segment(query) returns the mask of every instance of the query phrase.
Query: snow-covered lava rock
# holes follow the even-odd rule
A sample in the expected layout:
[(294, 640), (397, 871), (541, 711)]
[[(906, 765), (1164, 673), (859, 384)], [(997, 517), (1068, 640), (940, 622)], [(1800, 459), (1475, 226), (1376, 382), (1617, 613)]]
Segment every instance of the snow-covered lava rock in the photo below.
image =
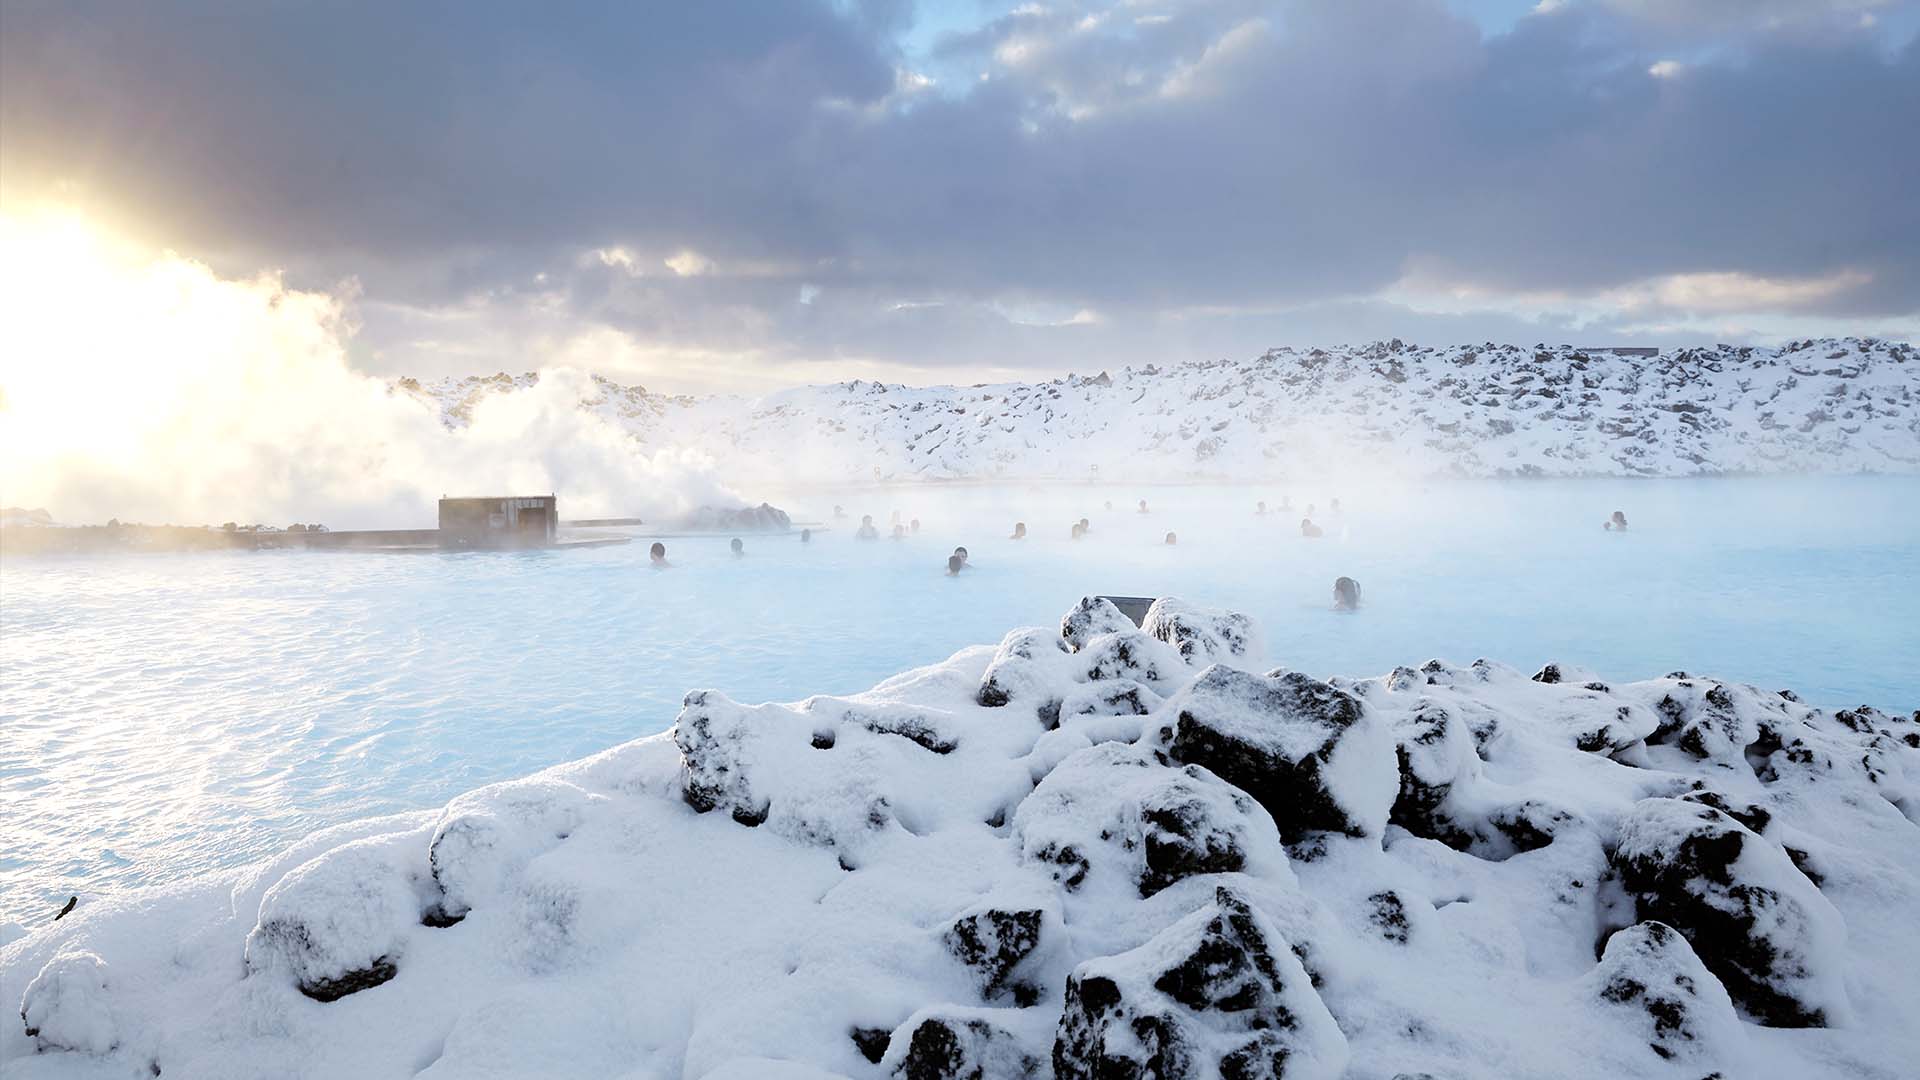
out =
[(744, 706), (711, 689), (689, 693), (674, 729), (523, 780), (473, 791), (438, 812), (386, 818), (322, 833), (262, 867), (165, 890), (84, 900), (70, 916), (0, 945), (0, 988), (21, 1019), (0, 1033), (0, 1065), (9, 1080), (61, 1076), (833, 1078), (1126, 1080), (1440, 1077), (1896, 1077), (1920, 1062), (1920, 715), (1814, 708), (1787, 694), (1684, 674), (1612, 686), (1556, 663), (1531, 676), (1491, 661), (1423, 663), (1362, 680), (1268, 668), (1249, 619), (1164, 598), (1139, 628), (1104, 600), (1087, 598), (1054, 627), (1028, 628), (850, 696)]
[[(1778, 348), (1715, 346), (1640, 356), (1562, 346), (1471, 345), (1436, 348), (1389, 342), (1324, 349), (1273, 349), (1253, 359), (1192, 362), (1032, 383), (916, 387), (863, 380), (785, 390), (761, 398), (668, 396), (596, 377), (580, 406), (624, 428), (644, 452), (689, 446), (714, 459), (724, 476), (754, 478), (775, 461), (779, 477), (832, 484), (873, 480), (1099, 478), (1101, 464), (1124, 460), (1128, 481), (1302, 477), (1356, 465), (1388, 468), (1400, 475), (1684, 476), (1725, 473), (1920, 472), (1920, 352), (1910, 343), (1848, 338), (1797, 341)], [(534, 386), (539, 374), (395, 381), (393, 391), (418, 399), (451, 428), (464, 428), (485, 401)]]

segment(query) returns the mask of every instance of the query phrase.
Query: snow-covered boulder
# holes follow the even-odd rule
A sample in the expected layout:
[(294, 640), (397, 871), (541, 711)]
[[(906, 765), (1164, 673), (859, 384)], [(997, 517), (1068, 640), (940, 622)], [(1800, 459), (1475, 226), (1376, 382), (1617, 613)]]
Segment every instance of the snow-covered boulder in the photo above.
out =
[(1206, 668), (1167, 705), (1176, 717), (1167, 752), (1176, 761), (1201, 765), (1254, 797), (1271, 813), (1283, 837), (1291, 842), (1311, 831), (1329, 831), (1357, 837), (1381, 835), (1396, 797), (1399, 782), (1391, 736), (1354, 695), (1297, 672), (1258, 676), (1223, 664)]
[(1679, 799), (1653, 798), (1640, 801), (1623, 823), (1614, 853), (1615, 863), (1640, 920), (1662, 922), (1680, 931), (1741, 1007), (1758, 1021), (1774, 1027), (1827, 1026), (1844, 1022), (1850, 1013), (1843, 983), (1844, 926), (1838, 913), (1781, 849), (1714, 807)]
[(429, 925), (444, 926), (459, 921), (484, 897), (499, 894), (510, 879), (518, 875), (529, 860), (563, 841), (590, 815), (594, 801), (603, 799), (572, 784), (550, 778), (538, 777), (487, 788), (484, 795), (470, 794), (454, 799), (439, 818), (428, 851), (430, 873), (439, 890), (439, 900), (424, 915)]
[(1411, 711), (1395, 720), (1393, 730), (1400, 775), (1399, 789), (1390, 812), (1390, 821), (1417, 836), (1440, 841), (1463, 851), (1472, 844), (1473, 835), (1455, 819), (1457, 814), (1450, 805), (1457, 788), (1464, 792), (1480, 775), (1481, 765), (1470, 731), (1455, 712), (1423, 696)]
[(1057, 722), (1058, 694), (1075, 669), (1066, 640), (1040, 629), (1031, 628), (1010, 632), (1003, 640), (982, 677), (976, 696), (977, 704), (992, 708), (999, 708), (1018, 702), (1024, 707), (1032, 707), (1035, 715), (1048, 723)]
[(1740, 762), (1746, 749), (1759, 739), (1761, 720), (1785, 717), (1784, 703), (1777, 695), (1763, 694), (1753, 688), (1698, 679), (1672, 676), (1655, 684), (1662, 693), (1651, 705), (1660, 718), (1656, 730), (1647, 736), (1648, 744), (1674, 745), (1697, 758)]
[(1085, 665), (1085, 677), (1091, 681), (1127, 680), (1150, 687), (1164, 694), (1190, 677), (1192, 672), (1173, 648), (1139, 629), (1129, 627), (1091, 639), (1080, 649), (1078, 657)]
[(1588, 998), (1622, 1013), (1624, 1021), (1644, 1039), (1649, 1050), (1661, 1060), (1688, 1064), (1702, 1075), (1729, 1069), (1729, 1061), (1742, 1056), (1745, 1036), (1726, 990), (1699, 958), (1683, 936), (1663, 923), (1649, 921), (1618, 931), (1608, 938), (1600, 963), (1581, 981)]
[(983, 996), (991, 1000), (1005, 994), (1023, 1006), (1035, 1004), (1040, 993), (1031, 983), (1019, 980), (1020, 967), (1040, 945), (1043, 929), (1050, 934), (1059, 934), (1058, 914), (1039, 907), (1009, 909), (988, 907), (959, 916), (941, 935), (946, 950), (978, 976)]
[(1190, 876), (1241, 871), (1255, 865), (1284, 875), (1285, 862), (1269, 818), (1250, 797), (1201, 767), (1171, 768), (1148, 749), (1120, 743), (1105, 743), (1079, 751), (1058, 764), (1017, 809), (1012, 824), (1012, 835), (1024, 860), (1044, 866), (1067, 891), (1078, 891), (1092, 879), (1124, 881), (1128, 890), (1144, 898)]
[(1033, 1019), (1020, 1011), (943, 1006), (917, 1012), (893, 1034), (887, 1053), (878, 1064), (890, 1075), (905, 1080), (991, 1080), (1040, 1076), (1043, 1063), (1026, 1049), (1024, 1038), (1003, 1025), (1030, 1027)]
[(411, 931), (421, 924), (426, 873), (416, 833), (408, 832), (364, 839), (343, 845), (296, 867), (267, 890), (260, 904), (257, 920), (244, 945), (248, 973), (287, 976), (303, 995), (326, 1003), (394, 979)]
[(1078, 651), (1095, 638), (1119, 631), (1137, 629), (1134, 623), (1110, 601), (1103, 597), (1089, 596), (1083, 598), (1062, 618), (1060, 634), (1071, 650)]
[(1252, 619), (1242, 613), (1200, 606), (1172, 597), (1163, 597), (1153, 602), (1139, 628), (1149, 635), (1173, 646), (1187, 663), (1196, 667), (1219, 663), (1241, 666), (1257, 663), (1265, 651)]
[(90, 952), (62, 953), (47, 963), (27, 986), (19, 1009), (26, 1033), (40, 1049), (67, 1050), (98, 1054), (109, 1053), (120, 1039), (111, 999), (108, 967), (100, 957)]
[(1134, 950), (1080, 964), (1067, 981), (1065, 1004), (1052, 1054), (1055, 1080), (1104, 1080), (1115, 1077), (1161, 1080), (1214, 1076), (1244, 1080), (1307, 1080), (1339, 1077), (1349, 1061), (1347, 1042), (1283, 937), (1258, 911), (1230, 889), (1217, 888), (1214, 900)]

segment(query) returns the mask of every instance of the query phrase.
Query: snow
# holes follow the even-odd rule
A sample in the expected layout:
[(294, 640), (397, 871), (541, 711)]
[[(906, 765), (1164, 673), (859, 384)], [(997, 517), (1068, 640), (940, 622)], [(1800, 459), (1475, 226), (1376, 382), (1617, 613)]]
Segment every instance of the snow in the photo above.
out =
[[(1920, 826), (1911, 817), (1920, 765), (1920, 718), (1861, 708), (1834, 711), (1698, 674), (1603, 685), (1567, 663), (1534, 675), (1491, 661), (1428, 664), (1357, 680), (1181, 663), (1161, 671), (1160, 690), (1095, 668), (1123, 627), (1066, 619), (886, 680), (865, 693), (745, 706), (712, 689), (689, 694), (676, 729), (456, 799), (441, 811), (380, 818), (322, 831), (261, 864), (102, 900), (0, 946), (0, 997), (25, 1018), (0, 1030), (0, 1068), (10, 1080), (81, 1076), (666, 1077), (1098, 1076), (1099, 1062), (1179, 1062), (1169, 1076), (1394, 1076), (1897, 1077), (1919, 1059)], [(1226, 778), (1176, 735), (1204, 699), (1214, 728), (1268, 753), (1282, 779), (1370, 810), (1360, 829), (1279, 825), (1274, 777)], [(1298, 726), (1325, 736), (1353, 762), (1320, 775), (1288, 772)], [(1145, 709), (1097, 707), (1107, 686), (1124, 686)], [(1210, 693), (1225, 678), (1272, 694)]]
[[(1392, 342), (1328, 349), (1275, 349), (1249, 361), (1200, 361), (1034, 383), (917, 387), (861, 381), (790, 389), (759, 398), (667, 396), (596, 377), (580, 406), (622, 428), (646, 449), (697, 447), (733, 479), (776, 473), (827, 485), (881, 479), (1096, 478), (1103, 463), (1126, 462), (1126, 481), (1303, 477), (1362, 468), (1402, 475), (1688, 476), (1727, 473), (1920, 471), (1920, 357), (1909, 344), (1847, 338), (1799, 341), (1777, 348), (1718, 346), (1667, 351), (1650, 358), (1584, 352), (1568, 346), (1475, 345), (1435, 348)], [(481, 400), (530, 391), (540, 375), (396, 381), (396, 391), (422, 400), (451, 428), (465, 428)]]

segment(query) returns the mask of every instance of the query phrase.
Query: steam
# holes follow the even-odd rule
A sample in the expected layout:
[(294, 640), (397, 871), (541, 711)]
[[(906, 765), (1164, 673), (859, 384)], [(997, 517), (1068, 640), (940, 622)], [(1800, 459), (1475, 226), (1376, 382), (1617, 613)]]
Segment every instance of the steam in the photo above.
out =
[(49, 509), (58, 521), (310, 522), (339, 527), (416, 527), (431, 524), (441, 494), (559, 494), (565, 516), (637, 515), (664, 520), (704, 504), (734, 505), (743, 501), (718, 480), (711, 459), (688, 448), (645, 453), (624, 430), (577, 407), (590, 390), (589, 375), (566, 367), (544, 370), (536, 387), (484, 401), (464, 430), (447, 431), (431, 407), (349, 366), (350, 296), (289, 289), (274, 275), (224, 280), (204, 265), (170, 253), (157, 257), (112, 241), (72, 217), (46, 215), (29, 219), (0, 217), (0, 502)]

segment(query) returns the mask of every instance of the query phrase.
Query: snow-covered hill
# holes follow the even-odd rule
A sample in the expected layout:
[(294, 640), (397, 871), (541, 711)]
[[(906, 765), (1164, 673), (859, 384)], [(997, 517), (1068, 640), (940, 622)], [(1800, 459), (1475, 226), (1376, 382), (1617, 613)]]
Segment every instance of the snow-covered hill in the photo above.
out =
[[(1274, 350), (1256, 359), (1142, 368), (1035, 384), (915, 387), (861, 381), (800, 388), (757, 398), (667, 396), (597, 378), (583, 406), (619, 423), (645, 448), (696, 447), (714, 457), (728, 478), (780, 477), (832, 484), (876, 479), (1090, 479), (1123, 467), (1128, 481), (1201, 479), (1260, 480), (1378, 467), (1404, 475), (1682, 476), (1721, 473), (1920, 470), (1920, 351), (1908, 344), (1831, 338), (1773, 348), (1691, 348), (1648, 357), (1512, 346), (1412, 347), (1396, 342), (1330, 350)], [(538, 381), (533, 374), (394, 383), (438, 411), (449, 428), (463, 428), (486, 401)]]
[(257, 868), (188, 887), (92, 903), (0, 948), (0, 996), (22, 1019), (0, 1030), (0, 1069), (9, 1077), (608, 1077), (704, 1080), (1221, 1078), (1557, 1077), (1896, 1077), (1919, 1062), (1920, 716), (1809, 708), (1786, 694), (1684, 674), (1612, 687), (1560, 664), (1528, 676), (1493, 662), (1429, 663), (1358, 681), (1261, 668), (1257, 629), (1243, 616), (1160, 600), (1137, 628), (1105, 600), (1086, 599), (1055, 628), (1022, 630), (851, 697), (745, 707), (712, 690), (690, 693), (673, 731), (454, 800), (444, 810), (332, 830)]

